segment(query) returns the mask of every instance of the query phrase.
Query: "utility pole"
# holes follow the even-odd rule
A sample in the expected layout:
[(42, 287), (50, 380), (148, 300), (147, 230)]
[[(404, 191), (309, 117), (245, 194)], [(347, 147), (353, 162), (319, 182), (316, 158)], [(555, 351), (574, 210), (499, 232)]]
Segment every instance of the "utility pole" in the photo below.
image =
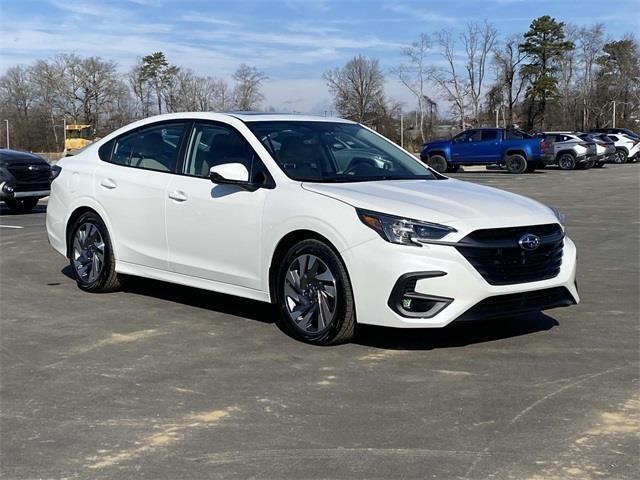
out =
[(615, 128), (616, 126), (616, 102), (617, 101), (613, 100), (613, 113), (612, 124), (612, 128)]
[(499, 126), (499, 111), (500, 109), (498, 105), (495, 110), (496, 117), (495, 118), (495, 127), (498, 128)]
[(404, 148), (404, 135), (403, 118), (403, 114), (404, 113), (400, 112), (400, 137), (401, 147)]
[(7, 119), (5, 119), (6, 127), (6, 148), (8, 149), (10, 148), (9, 133), (9, 120)]

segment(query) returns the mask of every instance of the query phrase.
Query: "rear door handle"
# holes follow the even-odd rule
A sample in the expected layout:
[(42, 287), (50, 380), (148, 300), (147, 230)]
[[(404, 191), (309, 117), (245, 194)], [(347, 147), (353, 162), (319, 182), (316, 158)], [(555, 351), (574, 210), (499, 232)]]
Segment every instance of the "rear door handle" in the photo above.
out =
[(178, 202), (183, 202), (187, 200), (188, 198), (184, 192), (178, 190), (176, 191), (170, 192), (168, 195), (169, 198)]
[(115, 189), (117, 186), (116, 182), (112, 179), (110, 178), (106, 178), (102, 180), (101, 179), (100, 185), (105, 188), (110, 189)]

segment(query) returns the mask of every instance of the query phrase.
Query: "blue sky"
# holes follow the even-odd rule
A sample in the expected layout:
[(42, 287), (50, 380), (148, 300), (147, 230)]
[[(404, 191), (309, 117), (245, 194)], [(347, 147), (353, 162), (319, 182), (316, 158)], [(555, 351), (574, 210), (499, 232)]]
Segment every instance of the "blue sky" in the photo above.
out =
[[(608, 36), (615, 38), (638, 29), (640, 22), (640, 1), (622, 0), (605, 4), (600, 0), (481, 0), (412, 1), (408, 0), (251, 0), (112, 0), (0, 0), (0, 74), (12, 65), (49, 57), (62, 52), (71, 52), (86, 56), (93, 55), (116, 61), (124, 72), (141, 56), (159, 50), (165, 52), (170, 62), (193, 69), (196, 73), (228, 78), (240, 63), (248, 63), (266, 72), (270, 79), (265, 83), (266, 105), (277, 109), (319, 112), (328, 108), (329, 96), (321, 76), (323, 71), (341, 65), (358, 53), (378, 58), (385, 71), (402, 61), (400, 50), (422, 32), (433, 33), (445, 28), (458, 34), (468, 22), (488, 20), (494, 24), (502, 37), (526, 31), (533, 18), (546, 14), (568, 23), (587, 25), (597, 22), (606, 23)], [(410, 95), (388, 74), (387, 91), (389, 96), (407, 103), (407, 108), (412, 108)], [(439, 61), (434, 51), (433, 62)]]

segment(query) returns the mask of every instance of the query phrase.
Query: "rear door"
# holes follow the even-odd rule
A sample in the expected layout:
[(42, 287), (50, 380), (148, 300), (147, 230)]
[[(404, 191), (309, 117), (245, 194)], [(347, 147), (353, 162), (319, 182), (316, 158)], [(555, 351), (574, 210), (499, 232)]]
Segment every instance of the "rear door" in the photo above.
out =
[(483, 129), (481, 132), (480, 142), (477, 143), (476, 151), (477, 159), (483, 163), (494, 163), (501, 159), (501, 145), (500, 138), (501, 132), (496, 129)]
[(165, 202), (167, 187), (175, 170), (186, 128), (185, 122), (174, 121), (152, 124), (124, 134), (107, 144), (108, 148), (101, 149), (101, 158), (106, 161), (100, 162), (94, 174), (95, 194), (98, 201), (106, 211), (119, 261), (165, 270), (168, 268), (168, 259), (165, 223)]

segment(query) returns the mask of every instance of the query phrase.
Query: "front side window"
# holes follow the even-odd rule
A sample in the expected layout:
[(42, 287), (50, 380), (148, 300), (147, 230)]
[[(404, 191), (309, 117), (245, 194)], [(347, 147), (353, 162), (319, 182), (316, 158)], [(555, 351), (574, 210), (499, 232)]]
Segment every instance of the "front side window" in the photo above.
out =
[(259, 121), (248, 123), (249, 128), (270, 153), (276, 162), (286, 175), (295, 180), (319, 182), (348, 182), (405, 179), (436, 179), (435, 175), (423, 164), (391, 142), (359, 125), (339, 122), (303, 121)]
[(251, 173), (253, 158), (253, 152), (248, 143), (240, 133), (233, 129), (224, 125), (201, 123), (195, 123), (189, 142), (189, 147), (184, 169), (185, 174), (205, 178), (209, 176), (210, 167), (230, 163), (242, 163)]
[(185, 130), (185, 124), (181, 123), (167, 124), (157, 125), (140, 129), (132, 133), (123, 135), (115, 140), (113, 149), (110, 159), (111, 163), (126, 166), (164, 172), (175, 172), (180, 146)]

